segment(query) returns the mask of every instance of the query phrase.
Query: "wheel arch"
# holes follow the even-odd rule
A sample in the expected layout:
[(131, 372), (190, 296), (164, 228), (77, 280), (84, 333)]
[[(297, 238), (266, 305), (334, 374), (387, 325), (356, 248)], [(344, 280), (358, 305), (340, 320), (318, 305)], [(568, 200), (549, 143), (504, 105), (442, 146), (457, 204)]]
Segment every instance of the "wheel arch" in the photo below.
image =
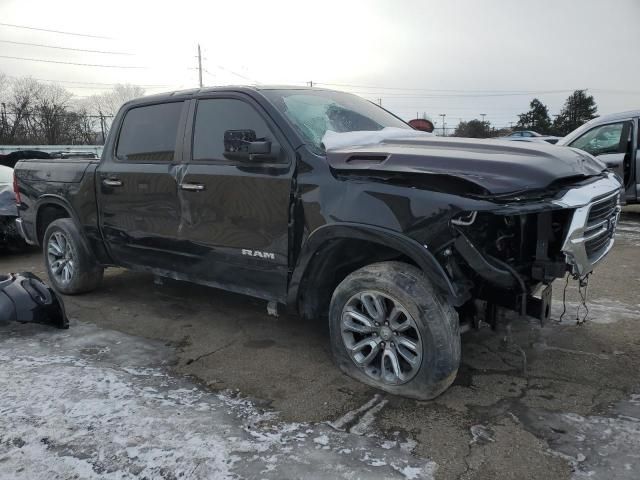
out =
[[(452, 305), (458, 306), (466, 302), (466, 295), (451, 280), (432, 254), (420, 243), (400, 233), (380, 227), (343, 223), (322, 226), (313, 232), (303, 245), (298, 261), (291, 278), (288, 294), (288, 308), (296, 309), (304, 318), (312, 318), (326, 313), (333, 289), (350, 273), (367, 264), (388, 260), (400, 260), (412, 264), (425, 273), (439, 293), (446, 297)], [(350, 253), (354, 253), (354, 258), (346, 258)]]
[(60, 218), (71, 218), (79, 226), (79, 222), (72, 207), (64, 198), (53, 195), (45, 195), (39, 199), (35, 207), (35, 231), (37, 244), (41, 246), (44, 235), (48, 226), (54, 221)]

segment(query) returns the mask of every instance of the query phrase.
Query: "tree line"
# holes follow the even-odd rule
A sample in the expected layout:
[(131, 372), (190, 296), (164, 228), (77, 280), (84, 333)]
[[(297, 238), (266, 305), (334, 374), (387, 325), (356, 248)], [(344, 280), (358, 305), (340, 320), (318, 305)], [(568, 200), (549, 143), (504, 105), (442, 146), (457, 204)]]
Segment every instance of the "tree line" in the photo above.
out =
[(58, 84), (42, 82), (29, 77), (12, 78), (0, 73), (0, 144), (11, 145), (103, 144), (113, 119), (121, 104), (144, 94), (144, 90), (138, 86), (128, 85), (116, 85), (109, 91), (81, 99), (75, 98), (71, 92)]
[[(597, 106), (593, 96), (588, 94), (586, 90), (575, 90), (566, 100), (559, 114), (552, 120), (549, 114), (548, 107), (535, 97), (531, 102), (529, 111), (518, 115), (519, 119), (513, 130), (532, 130), (544, 135), (564, 136), (590, 120), (597, 117)], [(489, 122), (474, 119), (467, 122), (460, 122), (455, 131), (453, 136), (479, 138), (486, 138), (504, 136), (510, 133), (510, 129), (494, 129)]]
[[(103, 144), (108, 132), (113, 118), (122, 104), (145, 93), (141, 87), (123, 84), (115, 85), (111, 90), (82, 99), (75, 98), (70, 91), (58, 84), (42, 82), (29, 77), (10, 78), (0, 72), (0, 144), (9, 145)], [(530, 103), (530, 110), (519, 115), (515, 130), (533, 130), (542, 134), (563, 136), (589, 120), (597, 116), (597, 108), (594, 98), (584, 90), (576, 90), (566, 100), (560, 114), (551, 120), (547, 106), (535, 97)], [(511, 129), (496, 129), (488, 122), (476, 119), (466, 122), (460, 122), (452, 135), (461, 137), (484, 138), (505, 136), (510, 133)]]

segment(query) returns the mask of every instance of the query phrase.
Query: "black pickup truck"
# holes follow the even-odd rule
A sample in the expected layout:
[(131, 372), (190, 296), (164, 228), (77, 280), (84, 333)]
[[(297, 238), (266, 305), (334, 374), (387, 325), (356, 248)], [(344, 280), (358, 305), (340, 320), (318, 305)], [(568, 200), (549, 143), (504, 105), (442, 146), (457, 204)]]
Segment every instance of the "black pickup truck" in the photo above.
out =
[(75, 294), (97, 288), (106, 266), (121, 266), (246, 294), (288, 307), (304, 317), (328, 320), (335, 361), (347, 374), (385, 391), (425, 399), (438, 395), (454, 381), (460, 358), (460, 332), (482, 320), (494, 324), (498, 307), (547, 319), (552, 281), (563, 276), (585, 277), (612, 247), (619, 210), (620, 182), (604, 165), (585, 152), (548, 145), (482, 140), (440, 138), (417, 132), (391, 113), (355, 95), (313, 88), (235, 87), (192, 90), (142, 98), (125, 104), (115, 118), (101, 159), (23, 160), (16, 165), (14, 182), (19, 204), (19, 226), (27, 242), (42, 245), (51, 282), (60, 293)]

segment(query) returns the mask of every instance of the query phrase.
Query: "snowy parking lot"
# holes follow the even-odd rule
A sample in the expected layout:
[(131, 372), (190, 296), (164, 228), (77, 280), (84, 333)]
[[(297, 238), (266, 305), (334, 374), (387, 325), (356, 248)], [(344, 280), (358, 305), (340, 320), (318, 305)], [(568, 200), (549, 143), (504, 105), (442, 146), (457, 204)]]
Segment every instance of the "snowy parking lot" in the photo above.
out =
[[(1, 407), (0, 474), (1, 478), (114, 478), (311, 478), (359, 476), (365, 478), (431, 478), (434, 463), (411, 456), (412, 442), (366, 435), (371, 429), (364, 410), (347, 417), (344, 423), (358, 429), (358, 434), (343, 433), (325, 424), (280, 422), (274, 413), (258, 408), (249, 401), (229, 392), (212, 393), (186, 379), (169, 374), (163, 366), (172, 353), (159, 342), (146, 340), (84, 324), (75, 324), (70, 331), (44, 331), (41, 327), (19, 326), (7, 331), (0, 342), (0, 383), (6, 386), (0, 394)], [(375, 396), (371, 405), (384, 405), (384, 401)]]
[[(263, 302), (170, 280), (156, 285), (151, 276), (116, 269), (108, 271), (103, 288), (88, 295), (64, 298), (72, 324), (66, 332), (37, 324), (0, 326), (0, 479), (125, 478), (520, 478), (638, 478), (640, 467), (640, 311), (637, 292), (640, 281), (637, 254), (640, 243), (640, 215), (631, 212), (622, 218), (616, 247), (591, 280), (588, 323), (579, 326), (575, 324), (576, 290), (570, 283), (565, 319), (542, 327), (533, 321), (515, 320), (512, 337), (527, 357), (488, 328), (464, 335), (463, 363), (453, 387), (433, 402), (420, 402), (381, 394), (340, 374), (331, 361), (325, 327), (288, 317), (267, 317)], [(3, 271), (33, 271), (45, 278), (37, 251), (0, 259)], [(554, 320), (562, 313), (562, 285), (555, 284)]]

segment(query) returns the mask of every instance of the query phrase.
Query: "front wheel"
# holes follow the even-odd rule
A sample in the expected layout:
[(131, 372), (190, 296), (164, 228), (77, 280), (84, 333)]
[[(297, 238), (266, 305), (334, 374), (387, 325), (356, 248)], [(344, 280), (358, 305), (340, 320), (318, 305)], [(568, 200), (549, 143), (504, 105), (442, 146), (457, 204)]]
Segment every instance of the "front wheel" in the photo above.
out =
[(55, 289), (64, 294), (75, 294), (84, 293), (95, 289), (101, 282), (104, 270), (97, 262), (93, 254), (90, 250), (75, 223), (69, 217), (53, 221), (48, 227), (43, 238), (43, 250), (48, 276)]
[(390, 393), (423, 400), (432, 399), (447, 389), (455, 378), (460, 360), (460, 342), (459, 321), (456, 311), (436, 293), (427, 277), (417, 267), (401, 262), (383, 262), (364, 267), (347, 276), (334, 291), (331, 302), (329, 319), (333, 353), (338, 366), (346, 373), (356, 379)]

